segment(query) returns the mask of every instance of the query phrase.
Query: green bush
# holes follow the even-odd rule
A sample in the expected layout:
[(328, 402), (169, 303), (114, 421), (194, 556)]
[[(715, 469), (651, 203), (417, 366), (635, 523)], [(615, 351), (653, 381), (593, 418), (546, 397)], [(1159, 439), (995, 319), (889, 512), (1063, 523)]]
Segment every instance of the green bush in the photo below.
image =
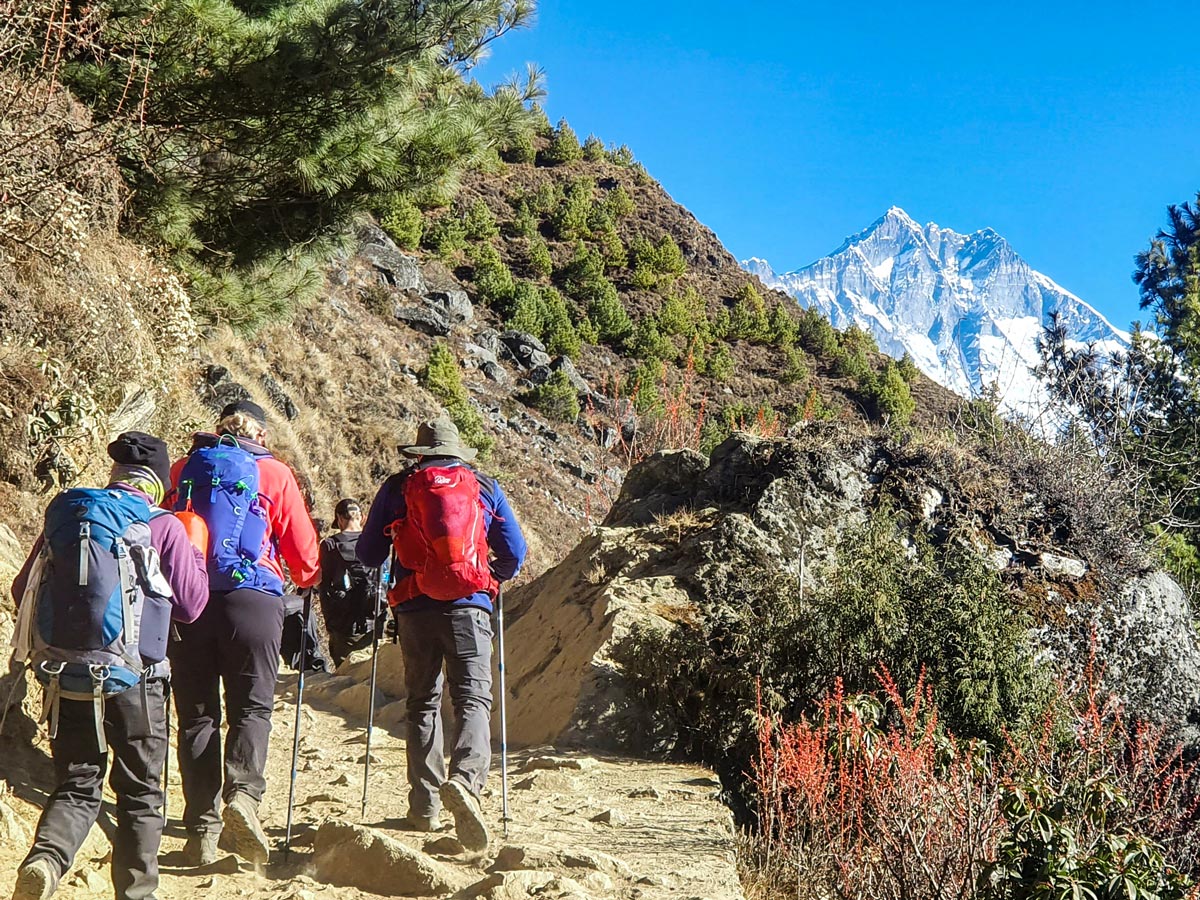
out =
[(729, 337), (756, 342), (765, 342), (771, 339), (771, 322), (766, 310), (765, 303), (761, 295), (751, 282), (746, 282), (738, 289), (730, 316)]
[(539, 219), (534, 211), (528, 198), (520, 197), (513, 202), (514, 218), (504, 225), (504, 232), (513, 237), (521, 237), (531, 240), (539, 237)]
[(635, 163), (635, 157), (628, 145), (623, 144), (609, 151), (608, 152), (608, 158), (610, 162), (616, 165), (624, 167), (632, 167)]
[(707, 373), (710, 377), (719, 382), (724, 382), (731, 378), (735, 369), (734, 361), (728, 344), (721, 340), (707, 362)]
[(667, 295), (657, 315), (659, 328), (665, 335), (690, 335), (693, 331), (693, 311), (683, 296), (673, 292)]
[(602, 276), (596, 284), (596, 290), (587, 306), (587, 315), (596, 328), (599, 339), (613, 347), (620, 348), (633, 330), (633, 323), (621, 301), (614, 285)]
[(603, 201), (603, 207), (615, 221), (632, 215), (635, 211), (635, 206), (628, 193), (622, 185), (618, 185), (608, 192)]
[(637, 288), (652, 289), (665, 279), (672, 279), (685, 273), (687, 268), (681, 251), (671, 236), (665, 234), (656, 242), (652, 242), (643, 236), (635, 236), (629, 243), (629, 262), (632, 269), (630, 280)]
[(911, 384), (920, 372), (911, 355), (906, 350), (897, 364), (901, 376), (907, 384)]
[(514, 137), (503, 150), (501, 155), (506, 162), (514, 164), (531, 163), (535, 161), (536, 153), (532, 135), (522, 133)]
[(469, 241), (489, 241), (499, 236), (500, 230), (494, 215), (486, 203), (481, 199), (477, 199), (471, 206), (463, 217), (463, 230)]
[(583, 159), (583, 151), (576, 134), (565, 119), (561, 119), (550, 140), (550, 145), (541, 153), (541, 162), (545, 165), (552, 166), (565, 164)]
[(779, 380), (782, 384), (789, 385), (806, 381), (810, 374), (804, 354), (793, 346), (788, 345), (783, 348), (783, 364), (780, 370)]
[(596, 162), (603, 161), (606, 157), (606, 151), (603, 143), (595, 134), (589, 134), (582, 147), (582, 155), (584, 159)]
[(808, 352), (819, 359), (831, 357), (838, 347), (838, 335), (829, 320), (815, 307), (802, 309), (797, 323), (799, 341)]
[(777, 346), (789, 349), (796, 341), (798, 334), (798, 324), (785, 303), (777, 303), (771, 308), (769, 323), (770, 340)]
[(537, 277), (549, 277), (553, 271), (553, 262), (547, 243), (539, 237), (529, 240), (527, 248), (527, 264), (530, 273)]
[(832, 358), (833, 364), (832, 369), (834, 376), (853, 379), (859, 382), (863, 382), (872, 376), (871, 364), (862, 345), (852, 343), (848, 346), (839, 346), (833, 351)]
[(600, 344), (600, 336), (599, 329), (589, 316), (585, 314), (578, 317), (575, 323), (576, 332), (581, 342), (582, 343), (594, 346)]
[(406, 195), (393, 193), (386, 196), (377, 208), (380, 225), (398, 246), (410, 250), (415, 249), (420, 245), (424, 227), (424, 220), (420, 209)]
[(671, 361), (679, 355), (677, 349), (668, 337), (662, 333), (655, 318), (648, 316), (642, 318), (637, 324), (632, 335), (627, 343), (627, 349), (634, 357), (644, 360), (658, 360)]
[(462, 380), (458, 364), (449, 348), (439, 341), (432, 350), (426, 365), (419, 374), (419, 380), (426, 389), (445, 405), (446, 411), (457, 427), (464, 442), (480, 451), (481, 456), (486, 456), (494, 445), (494, 438), (485, 431), (482, 415), (471, 403), (469, 394)]
[(1194, 895), (1191, 882), (1165, 862), (1162, 846), (1117, 819), (1132, 805), (1117, 787), (1112, 773), (1097, 773), (1085, 782), (1062, 784), (1039, 773), (1021, 778), (1002, 788), (1000, 806), (1010, 830), (1001, 841), (996, 859), (983, 873), (976, 896), (981, 900), (1053, 900), (1057, 898), (1102, 898), (1106, 900), (1183, 900)]
[(536, 285), (523, 281), (516, 284), (513, 293), (508, 317), (504, 323), (509, 330), (519, 331), (530, 334), (542, 340), (546, 326), (545, 310), (540, 290)]
[(660, 359), (641, 361), (627, 381), (625, 394), (633, 399), (635, 408), (640, 414), (654, 414), (662, 410), (661, 388), (665, 381), (665, 365)]
[(565, 372), (555, 370), (547, 381), (534, 387), (522, 395), (522, 400), (540, 411), (551, 420), (569, 423), (576, 421), (581, 411), (578, 395)]
[(547, 216), (554, 212), (565, 200), (565, 190), (562, 185), (555, 181), (546, 181), (539, 184), (530, 195), (524, 198), (529, 204), (533, 212), (540, 216)]
[(466, 232), (462, 222), (457, 216), (447, 213), (429, 223), (425, 228), (423, 238), (423, 245), (444, 260), (450, 260), (467, 246)]
[(595, 234), (605, 265), (606, 270), (625, 268), (628, 264), (628, 257), (626, 249), (615, 227), (610, 227)]
[(591, 178), (583, 177), (574, 180), (566, 192), (564, 199), (550, 215), (549, 223), (552, 233), (561, 240), (573, 240), (590, 237), (589, 220), (591, 213), (595, 183)]
[(574, 325), (565, 298), (555, 287), (544, 287), (541, 293), (545, 319), (545, 329), (544, 338), (548, 353), (555, 355), (564, 355), (574, 359), (578, 357), (581, 347), (581, 340), (578, 332)]
[(916, 407), (908, 385), (895, 361), (888, 360), (882, 372), (872, 373), (864, 379), (863, 392), (865, 396), (873, 405), (878, 416), (885, 418), (893, 425), (903, 425), (907, 424)]
[(501, 309), (506, 308), (511, 301), (515, 285), (513, 276), (497, 250), (492, 244), (478, 244), (471, 247), (469, 255), (473, 268), (473, 277), (478, 297), (486, 303)]

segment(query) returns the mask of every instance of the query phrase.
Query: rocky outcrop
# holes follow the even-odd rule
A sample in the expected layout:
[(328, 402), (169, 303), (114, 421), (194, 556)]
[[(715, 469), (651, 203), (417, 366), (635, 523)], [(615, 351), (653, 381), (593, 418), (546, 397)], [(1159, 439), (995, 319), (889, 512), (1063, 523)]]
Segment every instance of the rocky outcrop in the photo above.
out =
[(329, 884), (360, 889), (384, 896), (430, 896), (443, 897), (464, 888), (468, 882), (465, 876), (421, 852), (376, 830), (337, 820), (327, 820), (316, 832), (314, 865), (319, 879)]
[(1028, 591), (1049, 602), (1035, 637), (1046, 660), (1068, 675), (1081, 672), (1093, 628), (1107, 673), (1105, 685), (1123, 697), (1133, 715), (1168, 724), (1193, 741), (1188, 722), (1200, 722), (1200, 651), (1183, 591), (1163, 572), (1149, 572), (1107, 588), (1073, 546), (1031, 546), (1044, 527), (1031, 520), (1020, 537), (1009, 537), (964, 497), (960, 485), (933, 482), (931, 471), (882, 439), (806, 436), (770, 442), (739, 433), (716, 449), (710, 459), (689, 451), (656, 454), (631, 470), (607, 519), (558, 566), (510, 596), (509, 729), (514, 744), (588, 744), (641, 753), (660, 748), (670, 739), (654, 716), (629, 695), (620, 665), (622, 641), (637, 628), (670, 628), (722, 603), (721, 587), (735, 573), (785, 571), (815, 587), (842, 534), (862, 524), (880, 504), (894, 510), (901, 528), (923, 531), (932, 541), (967, 540), (1016, 592)]

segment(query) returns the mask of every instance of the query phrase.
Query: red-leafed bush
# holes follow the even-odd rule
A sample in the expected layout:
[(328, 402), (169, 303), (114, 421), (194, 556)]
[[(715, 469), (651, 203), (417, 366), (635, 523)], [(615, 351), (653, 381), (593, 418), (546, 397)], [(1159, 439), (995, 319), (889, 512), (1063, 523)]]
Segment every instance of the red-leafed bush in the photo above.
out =
[(1163, 728), (1127, 722), (1115, 698), (1100, 695), (1094, 665), (1077, 693), (1063, 691), (1037, 727), (1022, 735), (1009, 735), (1001, 747), (957, 740), (940, 726), (938, 713), (923, 675), (907, 701), (885, 669), (879, 671), (879, 695), (846, 695), (838, 683), (813, 716), (790, 725), (764, 715), (758, 728), (759, 754), (751, 775), (757, 794), (759, 831), (742, 856), (750, 889), (764, 897), (831, 898), (979, 898), (983, 900), (1128, 900), (1197, 897), (1194, 875), (1200, 870), (1200, 835), (1195, 826), (1200, 799), (1196, 782), (1197, 766), (1166, 740)]
[(905, 701), (886, 670), (880, 670), (881, 697), (845, 695), (839, 682), (814, 717), (788, 726), (764, 717), (759, 730), (759, 758), (752, 773), (758, 790), (761, 835), (754, 861), (777, 887), (788, 883), (787, 897), (950, 898), (971, 897), (977, 879), (1000, 836), (1003, 826), (996, 801), (998, 785), (985, 744), (959, 741), (941, 731), (931, 693), (921, 679), (910, 703)]

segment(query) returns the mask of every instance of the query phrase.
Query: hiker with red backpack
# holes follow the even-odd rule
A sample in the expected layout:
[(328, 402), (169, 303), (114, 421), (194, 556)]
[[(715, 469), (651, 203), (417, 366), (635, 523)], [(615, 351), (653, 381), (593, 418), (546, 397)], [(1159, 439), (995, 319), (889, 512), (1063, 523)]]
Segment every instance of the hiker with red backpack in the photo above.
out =
[(127, 431), (107, 446), (114, 464), (105, 489), (72, 488), (57, 495), (46, 509), (44, 530), (11, 588), (19, 609), (13, 658), (29, 664), (46, 691), (43, 706), (57, 782), (45, 805), (32, 847), (17, 873), (12, 900), (47, 900), (54, 892), (100, 813), (105, 773), (113, 756), (109, 783), (116, 798), (111, 874), (116, 900), (152, 899), (158, 884), (158, 854), (163, 826), (163, 775), (168, 749), (167, 696), (171, 668), (166, 659), (171, 622), (188, 623), (200, 616), (208, 600), (208, 579), (202, 552), (191, 544), (183, 523), (159, 507), (170, 481), (170, 457), (165, 442), (148, 434)]
[(354, 651), (370, 646), (373, 638), (382, 635), (387, 618), (376, 614), (376, 592), (379, 570), (366, 567), (357, 557), (357, 544), (363, 528), (362, 507), (356, 499), (341, 499), (335, 508), (335, 521), (338, 531), (320, 542), (320, 562), (322, 577), (320, 592), (320, 604), (329, 640), (330, 655), (335, 669)]
[[(195, 434), (191, 452), (172, 467), (174, 508), (194, 510), (206, 522), (210, 536), (207, 564), (211, 595), (206, 610), (197, 621), (180, 629), (180, 640), (173, 645), (171, 660), (177, 674), (176, 695), (179, 724), (179, 762), (185, 803), (184, 824), (189, 834), (184, 854), (191, 865), (204, 866), (216, 861), (219, 843), (249, 862), (266, 864), (270, 848), (257, 813), (266, 786), (265, 771), (284, 620), (284, 562), (296, 587), (311, 588), (319, 578), (317, 536), (293, 471), (266, 450), (267, 426), (264, 410), (245, 399), (224, 407), (214, 433)], [(228, 730), (222, 755), (222, 686)]]
[[(417, 464), (388, 478), (378, 491), (358, 542), (358, 557), (366, 566), (379, 567), (394, 552), (394, 581), (387, 600), (396, 615), (407, 689), (407, 753), (409, 793), (407, 827), (421, 831), (437, 831), (443, 806), (453, 815), (457, 836), (466, 849), (478, 852), (487, 848), (489, 836), (478, 802), (491, 762), (492, 650), (492, 613), (500, 584), (516, 576), (527, 554), (526, 543), (513, 511), (498, 483), (470, 466), (478, 451), (463, 444), (454, 423), (445, 416), (419, 426), (415, 443), (400, 450)], [(441, 716), (443, 665), (456, 718), (449, 772), (446, 768)]]

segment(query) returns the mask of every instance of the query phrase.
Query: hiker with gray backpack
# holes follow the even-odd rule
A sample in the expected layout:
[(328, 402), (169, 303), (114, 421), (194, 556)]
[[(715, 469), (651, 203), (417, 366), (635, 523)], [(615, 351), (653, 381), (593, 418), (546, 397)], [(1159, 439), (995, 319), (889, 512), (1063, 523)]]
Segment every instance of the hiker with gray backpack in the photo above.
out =
[[(221, 845), (251, 863), (267, 864), (270, 849), (257, 812), (266, 787), (265, 772), (283, 630), (285, 570), (298, 589), (311, 588), (319, 578), (317, 535), (293, 471), (266, 449), (267, 419), (261, 406), (244, 399), (224, 407), (214, 433), (197, 433), (190, 453), (172, 467), (174, 509), (193, 511), (205, 521), (210, 535), (207, 565), (210, 584), (210, 602), (197, 621), (179, 629), (181, 639), (172, 645), (171, 660), (177, 675), (176, 704), (179, 726), (179, 763), (185, 803), (184, 824), (188, 834), (185, 856), (191, 866), (215, 863)], [(222, 718), (229, 723), (222, 753)]]
[[(438, 831), (442, 807), (452, 814), (458, 839), (468, 851), (485, 850), (490, 840), (479, 802), (491, 762), (492, 650), (492, 617), (501, 584), (517, 575), (527, 553), (526, 540), (499, 483), (470, 466), (478, 451), (463, 444), (455, 424), (445, 416), (419, 426), (414, 444), (399, 449), (416, 464), (386, 479), (376, 495), (357, 545), (358, 558), (369, 567), (379, 567), (393, 554), (394, 563), (388, 601), (396, 615), (407, 693), (407, 753), (409, 792), (406, 827), (419, 831)], [(456, 719), (449, 770), (446, 766), (441, 709), (443, 683), (447, 684)]]
[(322, 576), (320, 591), (320, 605), (329, 639), (329, 651), (335, 669), (354, 651), (371, 646), (373, 639), (382, 635), (387, 615), (378, 615), (376, 594), (380, 571), (365, 566), (357, 557), (357, 544), (363, 528), (362, 508), (357, 500), (347, 498), (340, 500), (335, 509), (335, 521), (338, 531), (320, 542), (320, 561)]
[(163, 776), (168, 746), (167, 699), (170, 671), (166, 653), (171, 623), (188, 623), (200, 616), (208, 600), (208, 578), (202, 552), (192, 544), (182, 522), (159, 507), (170, 481), (170, 458), (164, 441), (144, 433), (126, 432), (107, 447), (114, 464), (105, 489), (72, 488), (59, 493), (46, 508), (44, 529), (11, 589), (19, 608), (13, 658), (29, 664), (44, 689), (43, 720), (48, 726), (57, 783), (44, 808), (32, 846), (16, 876), (13, 900), (45, 900), (53, 894), (100, 812), (104, 777), (112, 757), (109, 783), (117, 799), (111, 875), (116, 900), (152, 899), (158, 884), (158, 854), (163, 826)]

